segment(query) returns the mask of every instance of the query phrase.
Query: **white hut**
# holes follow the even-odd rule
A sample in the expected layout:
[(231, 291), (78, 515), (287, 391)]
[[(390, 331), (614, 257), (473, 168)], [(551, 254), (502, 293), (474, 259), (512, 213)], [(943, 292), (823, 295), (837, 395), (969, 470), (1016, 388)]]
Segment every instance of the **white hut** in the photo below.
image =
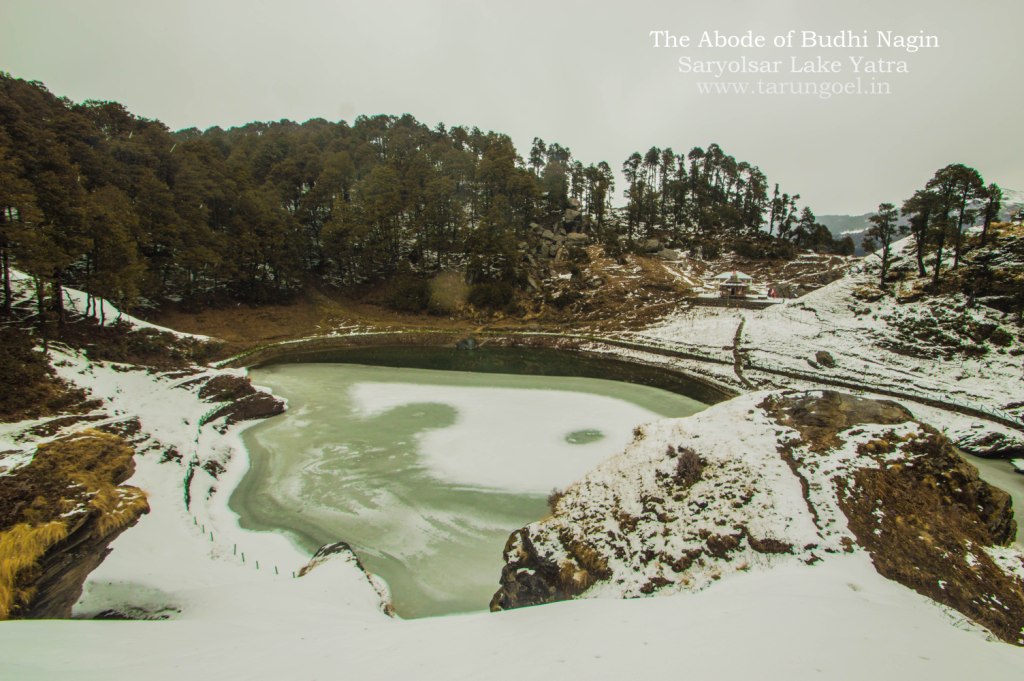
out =
[(734, 270), (717, 275), (714, 279), (718, 281), (719, 293), (720, 297), (725, 298), (738, 298), (747, 296), (754, 279), (751, 276), (739, 271)]

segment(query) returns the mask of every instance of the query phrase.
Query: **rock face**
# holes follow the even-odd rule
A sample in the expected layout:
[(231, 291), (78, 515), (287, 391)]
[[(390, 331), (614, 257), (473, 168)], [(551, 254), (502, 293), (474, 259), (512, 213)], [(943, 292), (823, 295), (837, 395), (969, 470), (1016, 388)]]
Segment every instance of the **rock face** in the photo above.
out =
[(638, 430), (634, 443), (553, 500), (552, 516), (512, 533), (507, 543), (500, 587), (491, 603), (493, 611), (583, 596), (632, 597), (705, 588), (727, 574), (767, 568), (782, 562), (814, 563), (834, 553), (868, 552), (880, 573), (962, 612), (1008, 642), (1023, 644), (1024, 610), (1024, 556), (1005, 546), (1016, 532), (1008, 495), (980, 481), (974, 468), (960, 460), (950, 442), (898, 404), (830, 392), (789, 392), (742, 396), (689, 418), (655, 423)]
[(55, 618), (70, 618), (73, 606), (82, 594), (83, 586), (88, 575), (101, 564), (110, 551), (109, 546), (118, 536), (136, 523), (140, 512), (128, 524), (108, 529), (102, 528), (100, 513), (90, 513), (75, 519), (65, 539), (52, 547), (40, 560), (36, 568), (38, 576), (35, 582), (36, 595), (19, 616), (26, 618), (50, 619)]

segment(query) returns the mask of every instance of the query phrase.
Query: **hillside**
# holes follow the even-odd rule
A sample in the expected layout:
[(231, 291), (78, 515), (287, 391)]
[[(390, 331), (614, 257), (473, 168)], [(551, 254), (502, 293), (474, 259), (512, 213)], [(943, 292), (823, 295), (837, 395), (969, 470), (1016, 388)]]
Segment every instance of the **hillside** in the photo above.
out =
[[(551, 517), (513, 533), (505, 549), (506, 566), (491, 609), (506, 609), (571, 598), (622, 598), (713, 589), (715, 581), (785, 565), (813, 565), (834, 555), (868, 553), (879, 573), (957, 610), (1009, 642), (1024, 646), (1024, 564), (1021, 553), (1004, 548), (1017, 534), (1008, 495), (978, 480), (976, 470), (961, 461), (947, 440), (898, 405), (839, 394), (787, 392), (750, 394), (683, 420), (661, 422), (637, 430), (633, 444), (567, 489), (554, 503)], [(968, 538), (961, 527), (973, 527)]]
[[(976, 296), (973, 301), (954, 284), (940, 292), (927, 293), (930, 277), (916, 278), (908, 239), (898, 244), (892, 289), (884, 293), (877, 288), (878, 259), (870, 256), (851, 269), (848, 275), (791, 303), (759, 311), (686, 309), (649, 328), (628, 336), (644, 343), (729, 363), (720, 378), (759, 388), (788, 386), (805, 387), (819, 381), (936, 401), (952, 408), (963, 407), (994, 413), (1019, 424), (1024, 407), (1020, 401), (1022, 341), (1018, 313), (1007, 311), (1007, 294)], [(1008, 234), (998, 247), (973, 250), (960, 274), (969, 281), (976, 269), (995, 281), (1014, 281), (1021, 271), (1021, 235)], [(989, 422), (982, 427), (997, 441), (1004, 440), (1007, 454), (1024, 452), (1020, 431)], [(966, 438), (974, 424), (952, 413), (948, 424)]]

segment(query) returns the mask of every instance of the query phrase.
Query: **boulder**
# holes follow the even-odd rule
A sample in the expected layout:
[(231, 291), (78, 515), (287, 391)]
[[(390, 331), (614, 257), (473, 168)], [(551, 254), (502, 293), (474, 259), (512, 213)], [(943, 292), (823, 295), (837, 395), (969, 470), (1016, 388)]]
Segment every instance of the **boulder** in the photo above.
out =
[(652, 239), (647, 239), (642, 242), (641, 247), (642, 252), (650, 254), (655, 254), (662, 250), (662, 244), (658, 239), (650, 238)]
[(815, 362), (821, 366), (828, 368), (835, 368), (837, 365), (835, 360), (829, 352), (825, 351), (817, 351), (815, 354)]

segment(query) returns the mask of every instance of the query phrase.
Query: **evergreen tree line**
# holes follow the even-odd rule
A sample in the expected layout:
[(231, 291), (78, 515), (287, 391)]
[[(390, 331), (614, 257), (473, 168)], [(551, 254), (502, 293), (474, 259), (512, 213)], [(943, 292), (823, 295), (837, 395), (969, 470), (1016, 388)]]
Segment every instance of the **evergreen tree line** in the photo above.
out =
[[(827, 227), (818, 223), (810, 207), (798, 208), (799, 194), (782, 193), (778, 184), (772, 186), (759, 168), (725, 153), (716, 143), (705, 149), (696, 146), (686, 154), (676, 155), (671, 148), (652, 147), (644, 154), (633, 152), (623, 164), (622, 170), (626, 183), (625, 231), (631, 240), (636, 234), (647, 238), (658, 237), (685, 244), (696, 245), (713, 254), (723, 244), (740, 245), (746, 255), (791, 255), (796, 248), (852, 255), (855, 246), (849, 237), (835, 241)], [(759, 242), (752, 247), (749, 240)]]
[(137, 117), (116, 102), (87, 101), (79, 104), (54, 96), (41, 84), (0, 74), (0, 248), (4, 277), (3, 312), (11, 314), (10, 268), (17, 267), (33, 277), (40, 316), (64, 320), (63, 287), (74, 286), (125, 308), (174, 300), (193, 307), (231, 300), (259, 303), (286, 300), (308, 284), (359, 287), (408, 274), (422, 279), (444, 270), (459, 271), (472, 286), (522, 286), (542, 231), (564, 225), (568, 214), (580, 213), (574, 224), (609, 243), (631, 243), (639, 236), (661, 233), (719, 238), (733, 233), (813, 243), (827, 229), (815, 224), (809, 209), (797, 216), (795, 195), (767, 193), (768, 181), (757, 168), (726, 155), (716, 146), (690, 151), (685, 164), (668, 149), (630, 157), (625, 165), (629, 202), (622, 216), (611, 208), (615, 176), (607, 162), (583, 165), (561, 144), (535, 139), (526, 160), (519, 156), (509, 136), (461, 126), (429, 128), (408, 115), (359, 117), (353, 123), (324, 121), (255, 123), (232, 129), (170, 131), (162, 122)]
[(877, 213), (870, 218), (872, 224), (866, 234), (866, 245), (871, 249), (878, 248), (882, 259), (880, 285), (884, 288), (891, 257), (891, 243), (909, 232), (913, 239), (915, 263), (920, 277), (929, 276), (926, 267), (926, 255), (935, 254), (931, 274), (933, 285), (938, 285), (943, 274), (943, 265), (955, 271), (960, 265), (965, 242), (965, 229), (981, 222), (980, 245), (985, 246), (990, 238), (990, 226), (998, 218), (1002, 205), (1003, 192), (996, 183), (986, 184), (980, 173), (975, 169), (963, 164), (950, 164), (938, 170), (924, 186), (903, 202), (899, 211), (893, 203), (880, 203)]

